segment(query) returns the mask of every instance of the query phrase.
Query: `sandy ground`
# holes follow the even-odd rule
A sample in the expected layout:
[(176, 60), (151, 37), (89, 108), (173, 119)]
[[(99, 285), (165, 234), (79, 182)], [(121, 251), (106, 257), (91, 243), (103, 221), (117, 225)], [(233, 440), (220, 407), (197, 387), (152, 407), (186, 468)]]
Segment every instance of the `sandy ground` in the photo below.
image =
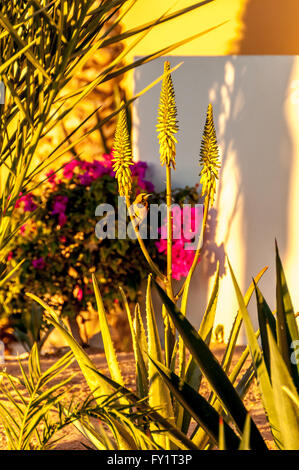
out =
[[(270, 431), (266, 422), (265, 416), (261, 402), (260, 395), (256, 382), (254, 380), (245, 398), (245, 405), (265, 439), (269, 448), (275, 448), (272, 440)], [(84, 443), (90, 445), (73, 425), (71, 425), (60, 431), (62, 438), (56, 445), (56, 449), (65, 450), (85, 450)], [(65, 371), (63, 375), (68, 376), (75, 372), (79, 372), (72, 381), (73, 388), (71, 393), (75, 401), (82, 400), (88, 396), (89, 390), (76, 362), (74, 362), (72, 366)], [(132, 353), (118, 353), (118, 357), (127, 388), (135, 389), (135, 366)], [(108, 374), (108, 370), (104, 354), (90, 350), (89, 355), (100, 371), (104, 373)], [(13, 375), (20, 375), (20, 370), (16, 360), (10, 358), (6, 363), (7, 372)], [(57, 357), (42, 357), (42, 369), (46, 369), (54, 363)], [(224, 350), (223, 346), (219, 345), (212, 347), (215, 356), (220, 360)], [(6, 438), (0, 424), (0, 449), (6, 449)], [(204, 379), (201, 386), (201, 394), (208, 396), (210, 388)], [(233, 359), (233, 365), (238, 359), (243, 349), (238, 347)]]

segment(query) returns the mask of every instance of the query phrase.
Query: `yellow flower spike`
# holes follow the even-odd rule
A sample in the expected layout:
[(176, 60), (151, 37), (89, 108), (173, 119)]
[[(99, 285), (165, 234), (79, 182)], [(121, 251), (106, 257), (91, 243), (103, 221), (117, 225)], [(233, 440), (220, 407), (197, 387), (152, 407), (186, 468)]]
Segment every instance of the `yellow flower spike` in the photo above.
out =
[(206, 120), (201, 144), (199, 165), (202, 165), (202, 169), (200, 173), (200, 182), (202, 185), (202, 196), (207, 195), (210, 191), (210, 198), (211, 206), (213, 206), (214, 198), (216, 187), (216, 179), (218, 179), (218, 172), (221, 165), (219, 159), (219, 152), (218, 148), (215, 128), (213, 118), (213, 108), (210, 103), (207, 110)]
[[(133, 165), (132, 154), (130, 139), (128, 130), (126, 112), (124, 107), (119, 113), (115, 134), (113, 149), (113, 170), (116, 172), (115, 177), (117, 178), (118, 184), (119, 196), (127, 196), (130, 194), (132, 185), (132, 178), (131, 174), (130, 165)], [(121, 105), (125, 104), (122, 101)]]
[(177, 119), (176, 121), (177, 111), (175, 100), (175, 96), (173, 84), (170, 72), (170, 64), (167, 60), (164, 65), (164, 75), (162, 83), (158, 113), (158, 120), (157, 129), (160, 148), (160, 162), (162, 166), (164, 165), (171, 166), (175, 169), (175, 163), (176, 149), (175, 145), (177, 141), (174, 135), (178, 130)]

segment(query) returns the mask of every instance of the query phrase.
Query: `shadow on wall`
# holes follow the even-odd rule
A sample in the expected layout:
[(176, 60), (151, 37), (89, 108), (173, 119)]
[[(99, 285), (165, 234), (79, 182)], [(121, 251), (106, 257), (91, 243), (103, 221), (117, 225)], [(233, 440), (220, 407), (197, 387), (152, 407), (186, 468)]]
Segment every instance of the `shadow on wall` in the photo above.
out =
[(220, 278), (226, 274), (225, 257), (225, 253), (224, 244), (222, 241), (218, 246), (215, 237), (216, 235), (218, 211), (213, 207), (209, 212), (206, 229), (205, 238), (205, 243), (203, 248), (201, 257), (203, 262), (202, 264), (205, 276), (209, 279), (215, 275), (217, 268), (217, 263), (219, 263), (219, 272)]
[(243, 26), (240, 29), (239, 35), (240, 39), (233, 41), (230, 48), (238, 54), (263, 54), (286, 55), (298, 55), (299, 51), (298, 30), (299, 4), (298, 0), (248, 0), (244, 10), (241, 14), (240, 20)]
[[(234, 156), (238, 169), (238, 192), (242, 206), (242, 230), (244, 289), (250, 284), (252, 278), (264, 265), (269, 265), (271, 269), (262, 282), (264, 294), (273, 309), (275, 296), (274, 285), (274, 238), (277, 237), (282, 257), (286, 253), (288, 238), (287, 230), (288, 222), (289, 187), (294, 156), (291, 136), (284, 115), (284, 107), (293, 65), (293, 57), (264, 58), (260, 57), (252, 57), (249, 62), (245, 63), (246, 58), (231, 57), (224, 65), (222, 84), (218, 82), (214, 88), (215, 103), (220, 104), (219, 115), (222, 145), (221, 149), (223, 157), (222, 166), (223, 172), (230, 156)], [(230, 238), (234, 239), (234, 234), (230, 233), (235, 210), (232, 210), (232, 220), (227, 221), (227, 232), (223, 244)], [(228, 181), (220, 177), (219, 194), (220, 201)], [(252, 314), (255, 318), (256, 313), (253, 309)], [(235, 204), (237, 210), (238, 203), (237, 198)]]

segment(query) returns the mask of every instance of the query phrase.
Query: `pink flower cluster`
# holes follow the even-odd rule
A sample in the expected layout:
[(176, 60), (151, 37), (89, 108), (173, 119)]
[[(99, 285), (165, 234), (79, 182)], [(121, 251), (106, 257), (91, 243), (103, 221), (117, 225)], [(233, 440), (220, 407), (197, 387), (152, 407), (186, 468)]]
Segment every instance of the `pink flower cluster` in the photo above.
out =
[(131, 166), (132, 175), (133, 177), (137, 177), (138, 185), (144, 192), (150, 193), (154, 192), (154, 185), (149, 181), (144, 179), (148, 167), (146, 162), (138, 161), (140, 162), (133, 163), (135, 164)]
[(41, 258), (34, 259), (32, 260), (32, 264), (35, 269), (41, 270), (45, 268), (46, 266), (46, 265), (45, 261), (43, 257), (39, 257)]
[(15, 207), (18, 208), (22, 205), (20, 204), (23, 203), (23, 208), (25, 212), (32, 212), (36, 210), (37, 208), (37, 206), (35, 202), (34, 203), (34, 198), (32, 194), (30, 193), (27, 194), (23, 196), (21, 194), (23, 193), (20, 193), (21, 197), (16, 201), (16, 203)]
[[(187, 276), (195, 255), (195, 250), (185, 249), (185, 244), (189, 242), (190, 244), (196, 230), (195, 224), (198, 219), (196, 212), (197, 208), (192, 207), (192, 208), (185, 207), (182, 209), (176, 206), (172, 209), (173, 223), (172, 260), (172, 275), (174, 279), (179, 280), (183, 277)], [(160, 230), (161, 239), (155, 243), (159, 253), (167, 254), (167, 222), (165, 219)]]
[[(107, 174), (112, 174), (112, 169), (111, 160), (112, 159), (108, 160), (107, 155), (104, 155), (103, 161), (95, 160), (93, 162), (81, 161), (75, 159), (69, 162), (64, 168), (63, 172), (63, 176), (67, 179), (72, 179), (76, 173), (79, 181), (82, 185), (88, 186), (95, 180)], [(76, 168), (79, 171), (75, 172)]]
[(60, 226), (62, 227), (66, 222), (67, 218), (66, 214), (65, 214), (68, 201), (68, 197), (67, 196), (57, 195), (54, 200), (53, 209), (51, 213), (53, 215), (58, 215), (58, 221)]
[[(109, 154), (103, 154), (101, 160), (95, 160), (91, 162), (76, 159), (72, 160), (64, 166), (63, 173), (63, 177), (68, 180), (70, 180), (76, 176), (80, 184), (86, 186), (90, 186), (92, 182), (105, 175), (115, 176), (115, 173), (112, 168), (112, 163), (113, 153)], [(142, 191), (149, 192), (154, 192), (154, 187), (151, 182), (144, 179), (147, 168), (147, 164), (144, 162), (137, 162), (131, 166), (132, 176), (137, 179), (137, 184), (141, 189)], [(56, 175), (52, 170), (47, 174), (49, 182), (53, 187), (61, 181), (56, 181)]]
[(83, 296), (83, 292), (82, 288), (81, 288), (77, 285), (76, 285), (73, 291), (73, 295), (75, 299), (76, 298), (80, 303), (82, 300)]

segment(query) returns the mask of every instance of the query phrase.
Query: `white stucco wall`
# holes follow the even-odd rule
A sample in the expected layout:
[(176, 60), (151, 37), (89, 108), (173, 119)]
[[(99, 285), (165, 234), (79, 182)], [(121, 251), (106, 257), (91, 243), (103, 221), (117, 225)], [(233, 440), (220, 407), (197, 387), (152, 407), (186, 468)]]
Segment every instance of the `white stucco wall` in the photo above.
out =
[[(275, 272), (274, 239), (277, 238), (295, 308), (299, 310), (299, 245), (298, 240), (299, 182), (299, 56), (256, 56), (168, 57), (173, 67), (183, 59), (184, 63), (173, 75), (177, 102), (179, 126), (177, 153), (177, 169), (173, 176), (174, 186), (193, 185), (199, 181), (198, 158), (207, 105), (212, 102), (222, 164), (215, 206), (211, 211), (211, 222), (202, 261), (193, 280), (188, 311), (188, 315), (194, 325), (198, 326), (204, 311), (216, 266), (216, 260), (220, 262), (221, 280), (216, 323), (224, 324), (226, 338), (237, 309), (237, 305), (224, 254), (229, 256), (241, 288), (244, 293), (253, 276), (266, 264), (270, 267), (259, 284), (270, 306), (275, 309)], [(134, 107), (134, 144), (135, 158), (148, 161), (153, 181), (158, 189), (162, 189), (165, 180), (164, 169), (160, 166), (157, 136), (155, 128), (160, 89), (159, 84), (137, 101)], [(134, 72), (134, 82), (135, 93), (139, 91), (162, 73), (164, 58), (145, 65)], [(250, 311), (255, 322), (256, 313), (254, 303)]]

